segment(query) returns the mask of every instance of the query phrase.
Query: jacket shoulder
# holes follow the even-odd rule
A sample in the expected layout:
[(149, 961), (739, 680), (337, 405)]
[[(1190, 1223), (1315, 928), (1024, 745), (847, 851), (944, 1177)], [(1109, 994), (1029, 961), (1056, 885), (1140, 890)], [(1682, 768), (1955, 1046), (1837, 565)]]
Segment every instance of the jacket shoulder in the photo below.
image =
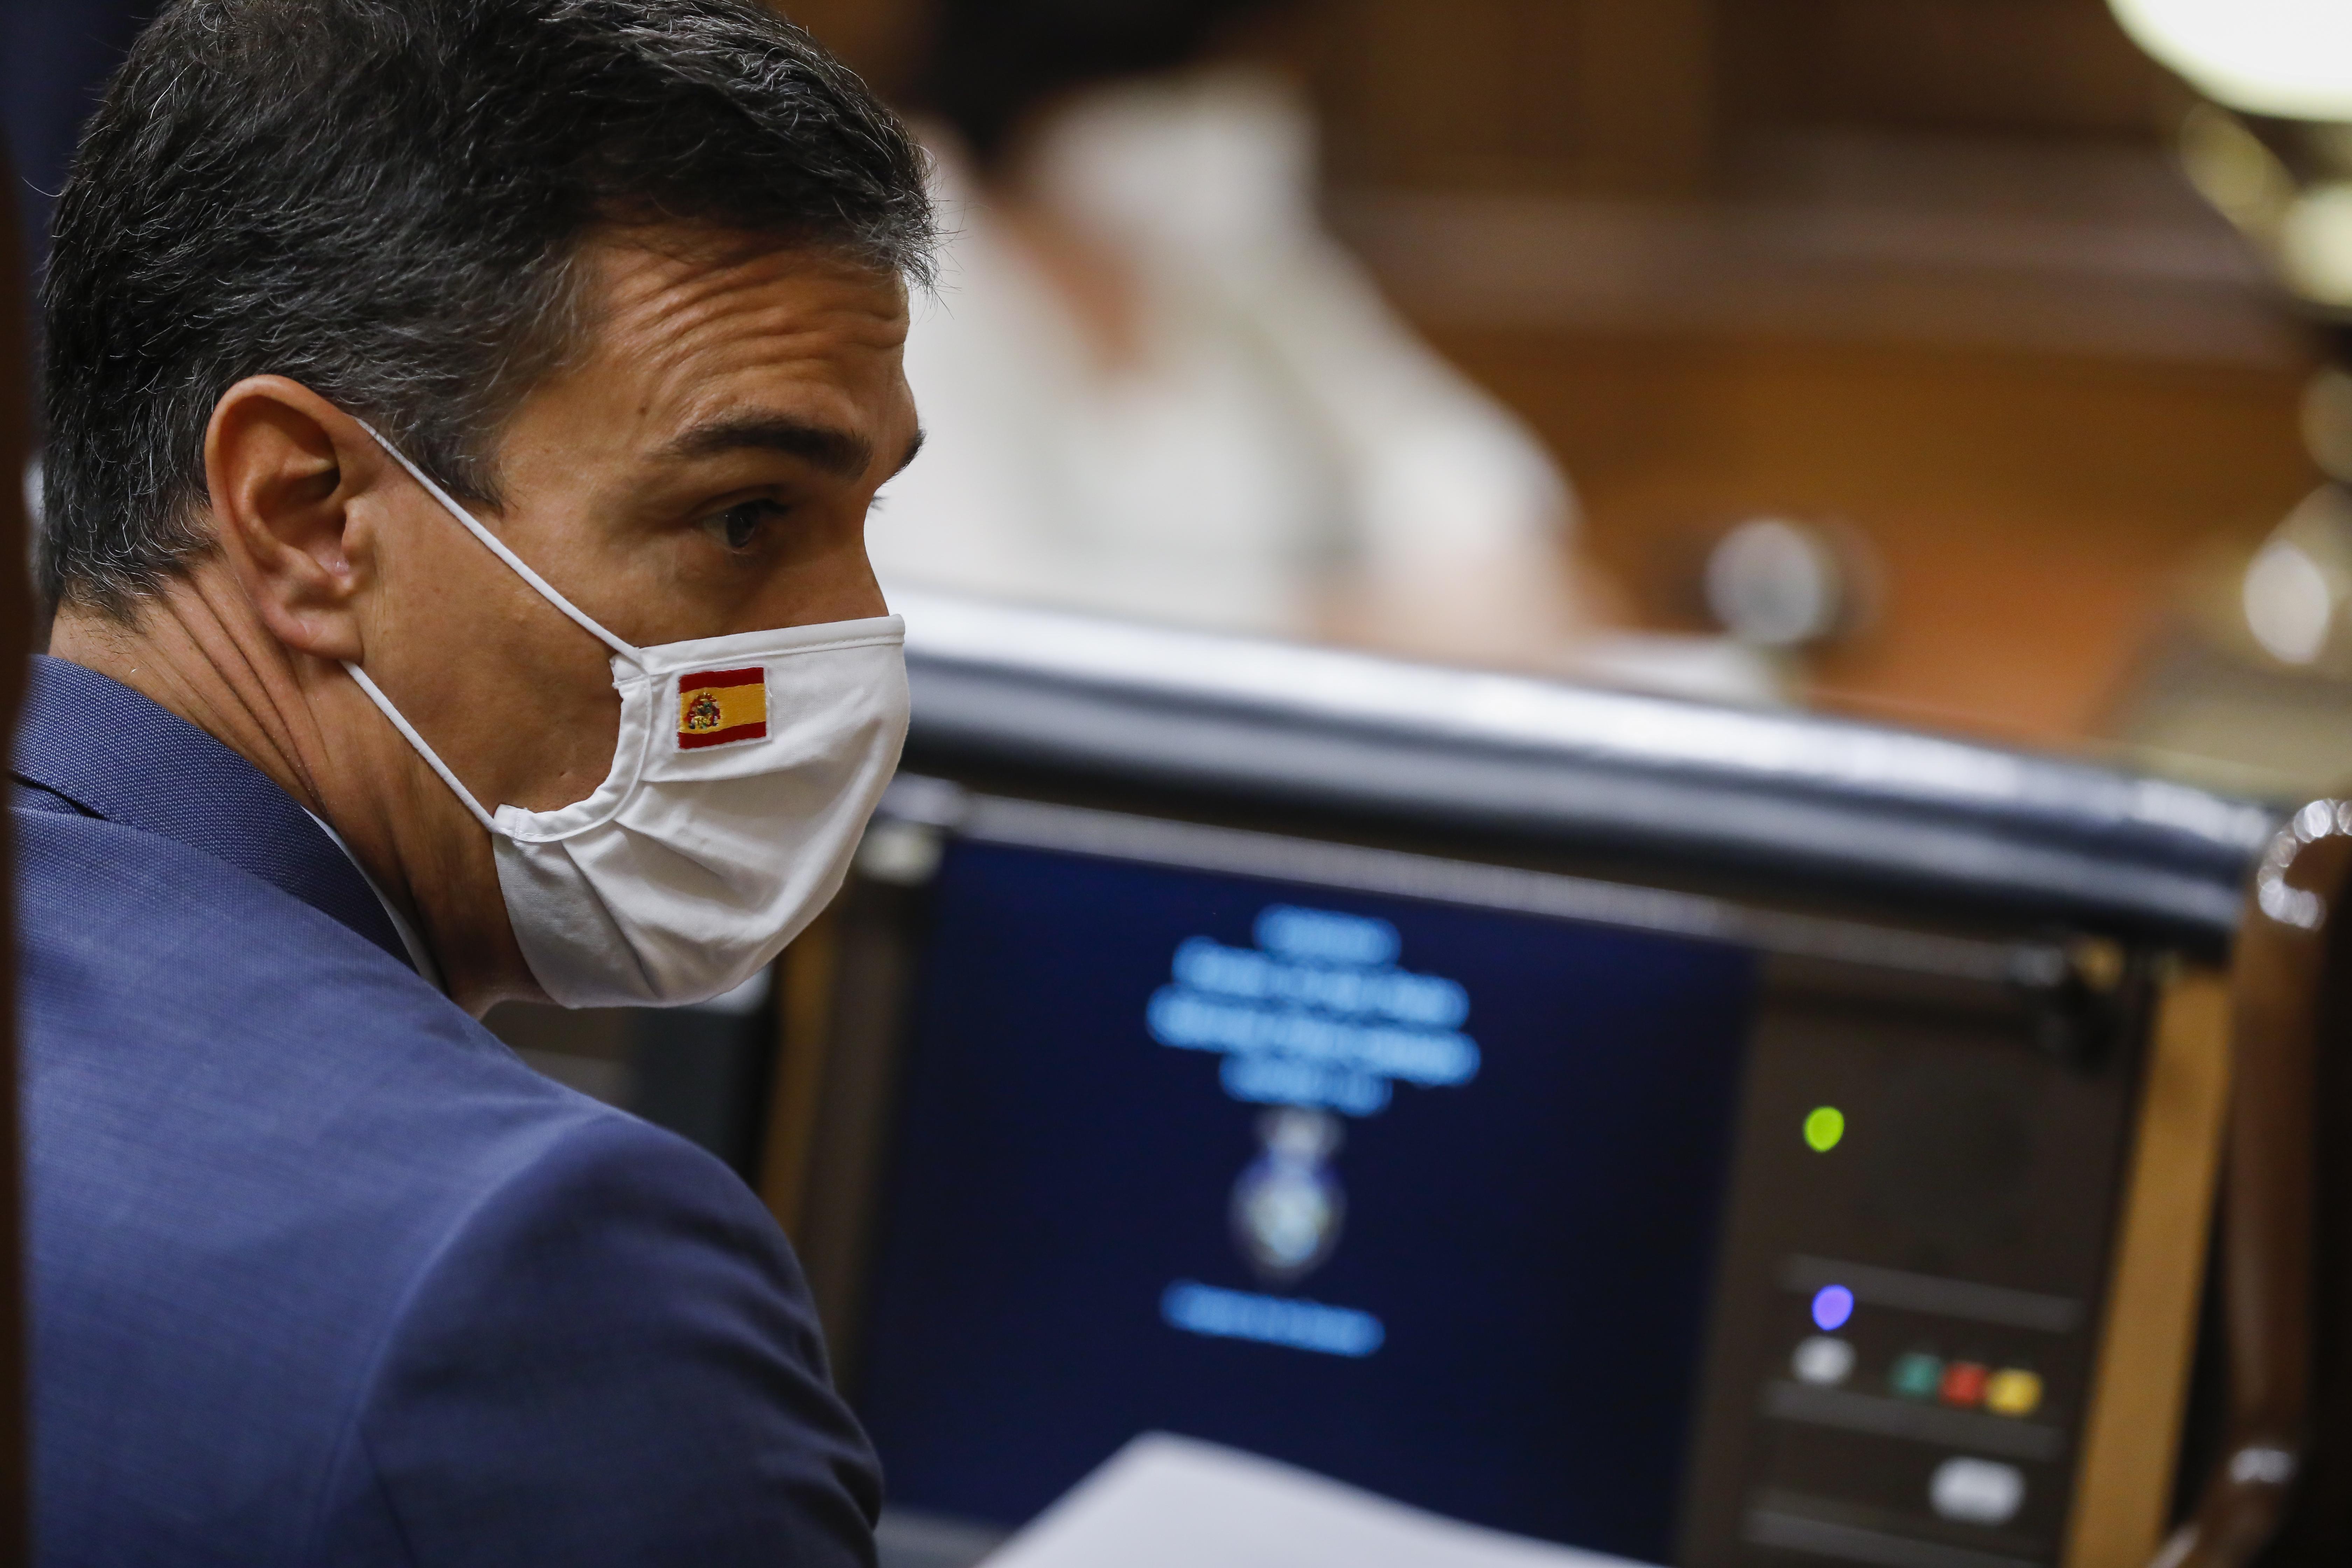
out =
[(381, 1491), (420, 1560), (454, 1564), (869, 1563), (880, 1475), (862, 1430), (832, 1386), (820, 1330), (798, 1266), (772, 1216), (733, 1173), (701, 1150), (628, 1118), (576, 1121), (482, 1194), (416, 1279), (361, 1410), (355, 1457)]
[[(101, 819), (16, 812), (31, 1271), (37, 1323), (40, 1530), (53, 1562), (391, 1562), (454, 1531), (448, 1562), (729, 1561), (601, 1550), (693, 1515), (800, 1532), (813, 1562), (857, 1561), (875, 1482), (862, 1436), (831, 1390), (806, 1294), (780, 1231), (734, 1174), (693, 1146), (543, 1079), (394, 958), (297, 899), (199, 852)], [(562, 1519), (594, 1522), (587, 1536), (551, 1529)]]

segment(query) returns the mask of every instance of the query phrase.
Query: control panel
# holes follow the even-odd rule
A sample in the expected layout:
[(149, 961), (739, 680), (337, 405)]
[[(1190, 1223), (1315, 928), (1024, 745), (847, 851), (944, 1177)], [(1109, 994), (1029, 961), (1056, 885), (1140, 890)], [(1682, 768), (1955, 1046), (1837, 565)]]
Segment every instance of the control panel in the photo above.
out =
[(2129, 1125), (2137, 1030), (2121, 1026), (2137, 992), (2117, 973), (2090, 1003), (2053, 1016), (2055, 992), (1945, 982), (1907, 987), (1817, 963), (1781, 959), (1768, 966), (1738, 1137), (1694, 1472), (1686, 1500), (1683, 1560), (1694, 1565), (1848, 1562), (1897, 1568), (2016, 1568), (2056, 1563), (2062, 1551)]

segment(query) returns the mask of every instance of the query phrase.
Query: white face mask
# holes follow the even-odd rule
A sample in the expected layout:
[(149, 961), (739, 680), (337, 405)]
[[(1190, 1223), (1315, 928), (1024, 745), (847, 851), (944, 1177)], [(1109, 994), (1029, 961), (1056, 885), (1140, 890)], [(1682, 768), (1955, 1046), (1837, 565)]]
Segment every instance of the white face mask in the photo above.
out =
[(589, 797), (558, 810), (485, 809), (359, 667), (345, 663), (353, 679), (491, 834), (502, 894), (523, 956), (546, 994), (566, 1006), (690, 1004), (732, 990), (771, 962), (837, 891), (862, 831), (897, 763), (908, 720), (902, 621), (895, 616), (636, 647), (614, 637), (566, 600), (382, 437), (368, 431), (454, 518), (550, 603), (612, 649), (611, 668), (623, 706), (612, 772)]

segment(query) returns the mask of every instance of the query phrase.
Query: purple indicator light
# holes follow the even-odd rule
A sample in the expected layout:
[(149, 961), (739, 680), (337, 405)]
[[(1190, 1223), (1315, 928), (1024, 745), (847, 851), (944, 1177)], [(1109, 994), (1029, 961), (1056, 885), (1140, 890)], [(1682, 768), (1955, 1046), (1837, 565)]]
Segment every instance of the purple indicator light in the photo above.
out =
[(1854, 1300), (1852, 1291), (1844, 1286), (1832, 1284), (1822, 1288), (1813, 1296), (1811, 1303), (1811, 1316), (1817, 1326), (1825, 1332), (1833, 1331), (1843, 1326), (1850, 1319), (1853, 1311)]

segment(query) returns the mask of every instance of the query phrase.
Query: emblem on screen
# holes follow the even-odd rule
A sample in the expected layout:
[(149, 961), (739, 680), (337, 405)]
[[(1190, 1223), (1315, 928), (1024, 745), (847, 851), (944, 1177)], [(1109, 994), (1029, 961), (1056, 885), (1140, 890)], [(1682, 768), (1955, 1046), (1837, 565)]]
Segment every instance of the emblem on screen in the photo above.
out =
[(1335, 911), (1274, 904), (1261, 911), (1253, 924), (1254, 948), (1232, 947), (1205, 935), (1187, 938), (1172, 956), (1171, 983), (1157, 989), (1147, 1005), (1146, 1023), (1152, 1038), (1163, 1046), (1220, 1054), (1220, 1083), (1236, 1100), (1367, 1117), (1385, 1110), (1398, 1080), (1425, 1088), (1461, 1086), (1474, 1079), (1480, 1066), (1480, 1047), (1461, 1030), (1471, 1007), (1465, 989), (1456, 981), (1400, 968), (1401, 937), (1390, 921)]
[(1268, 1285), (1287, 1288), (1304, 1279), (1328, 1259), (1339, 1242), (1346, 1214), (1345, 1193), (1329, 1163), (1345, 1139), (1339, 1120), (1323, 1111), (1284, 1109), (1261, 1115), (1257, 1130), (1263, 1151), (1241, 1173), (1232, 1192), (1231, 1222), (1236, 1244), (1255, 1272)]

